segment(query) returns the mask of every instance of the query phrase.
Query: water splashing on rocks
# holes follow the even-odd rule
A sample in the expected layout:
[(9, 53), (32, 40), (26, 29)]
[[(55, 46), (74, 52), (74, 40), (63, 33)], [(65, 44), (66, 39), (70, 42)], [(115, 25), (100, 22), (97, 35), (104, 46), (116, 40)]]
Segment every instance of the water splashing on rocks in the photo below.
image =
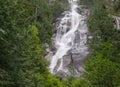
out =
[(60, 74), (65, 76), (68, 75), (75, 74), (76, 76), (80, 76), (82, 71), (84, 70), (83, 65), (83, 63), (86, 57), (89, 52), (88, 53), (87, 39), (87, 35), (88, 31), (86, 22), (88, 14), (88, 10), (84, 8), (84, 6), (83, 5), (79, 5), (77, 4), (77, 0), (69, 0), (69, 2), (71, 9), (70, 11), (66, 11), (63, 13), (64, 17), (60, 18), (58, 22), (56, 22), (56, 34), (55, 32), (53, 43), (54, 41), (54, 46), (56, 49), (56, 51), (54, 55), (52, 56), (49, 68), (51, 73), (56, 74)]

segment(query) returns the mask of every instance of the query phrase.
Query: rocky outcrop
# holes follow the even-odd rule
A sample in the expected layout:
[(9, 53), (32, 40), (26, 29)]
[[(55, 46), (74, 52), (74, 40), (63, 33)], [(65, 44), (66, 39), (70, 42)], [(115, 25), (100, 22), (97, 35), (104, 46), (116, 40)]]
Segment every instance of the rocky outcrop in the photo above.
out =
[(53, 39), (52, 45), (49, 50), (48, 55), (46, 57), (48, 61), (51, 61), (50, 66), (50, 72), (57, 75), (62, 78), (72, 75), (77, 77), (81, 76), (83, 71), (84, 71), (84, 62), (86, 59), (86, 57), (89, 52), (88, 53), (87, 38), (88, 31), (87, 26), (87, 18), (89, 14), (89, 12), (86, 6), (84, 5), (78, 5), (74, 2), (76, 2), (76, 0), (74, 0), (70, 2), (71, 7), (71, 11), (65, 11), (60, 18), (57, 19), (54, 25), (55, 27), (55, 34), (53, 36), (52, 41)]
[(115, 21), (115, 24), (114, 25), (116, 29), (120, 30), (120, 17), (116, 16), (112, 16), (112, 17)]

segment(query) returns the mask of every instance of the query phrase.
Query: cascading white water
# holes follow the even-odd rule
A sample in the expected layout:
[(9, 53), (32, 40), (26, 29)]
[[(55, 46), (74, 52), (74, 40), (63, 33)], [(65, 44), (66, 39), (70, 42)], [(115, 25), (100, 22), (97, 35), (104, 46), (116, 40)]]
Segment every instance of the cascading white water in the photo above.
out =
[[(85, 22), (86, 18), (86, 15), (82, 15), (77, 12), (77, 9), (80, 8), (77, 4), (77, 0), (69, 0), (70, 8), (71, 6), (71, 11), (68, 11), (64, 12), (65, 15), (61, 20), (57, 27), (57, 31), (54, 41), (56, 49), (56, 53), (55, 54), (52, 58), (49, 68), (50, 68), (50, 72), (54, 74), (56, 72), (54, 71), (64, 70), (63, 67), (63, 56), (67, 54), (68, 51), (74, 49), (74, 51), (76, 51), (82, 54), (86, 54), (85, 55), (89, 52), (87, 51), (88, 47), (86, 45), (87, 37), (86, 32), (87, 34), (87, 26)], [(80, 40), (79, 41), (75, 42), (76, 32), (77, 30), (80, 34), (80, 38), (79, 36)], [(57, 66), (58, 60), (62, 60), (61, 61), (59, 65), (59, 68), (58, 66), (56, 70), (55, 67)]]

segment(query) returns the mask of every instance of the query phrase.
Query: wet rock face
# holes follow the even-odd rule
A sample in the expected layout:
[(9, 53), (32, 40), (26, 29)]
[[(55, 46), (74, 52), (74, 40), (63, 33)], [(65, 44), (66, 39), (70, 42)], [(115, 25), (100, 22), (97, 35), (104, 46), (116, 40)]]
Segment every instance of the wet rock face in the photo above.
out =
[(71, 62), (71, 54), (70, 54), (63, 56), (63, 67), (67, 67)]
[(83, 70), (83, 66), (85, 59), (86, 56), (79, 53), (75, 53), (77, 54), (72, 54), (72, 58), (73, 62), (74, 65), (76, 70), (79, 72), (81, 72)]
[[(73, 75), (78, 77), (82, 75), (82, 71), (84, 71), (84, 62), (88, 53), (87, 38), (87, 21), (88, 11), (86, 7), (84, 6), (77, 6), (76, 4), (72, 3), (71, 3), (72, 5), (70, 6), (73, 6), (71, 11), (65, 11), (62, 15), (62, 17), (58, 18), (54, 26), (55, 26), (55, 34), (53, 36), (52, 41), (53, 39), (52, 46), (50, 48), (50, 52), (49, 52), (47, 57), (51, 63), (50, 66), (51, 71), (50, 72), (57, 75), (62, 78), (66, 77), (67, 76)], [(75, 1), (73, 0), (75, 2), (76, 0)]]
[(84, 71), (84, 67), (83, 69), (84, 65), (84, 62), (86, 58), (86, 56), (84, 55), (79, 54), (81, 53), (71, 53), (69, 54), (64, 56), (63, 59), (63, 68), (64, 66), (63, 70), (61, 70), (57, 71), (56, 75), (58, 75), (58, 76), (63, 78), (67, 76), (73, 75), (77, 77), (81, 76), (82, 75), (82, 71)]

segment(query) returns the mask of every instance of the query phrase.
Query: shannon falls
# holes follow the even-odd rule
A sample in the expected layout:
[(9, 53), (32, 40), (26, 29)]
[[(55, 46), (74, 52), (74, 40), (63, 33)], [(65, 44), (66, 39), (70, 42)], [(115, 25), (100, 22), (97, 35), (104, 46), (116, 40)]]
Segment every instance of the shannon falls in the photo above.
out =
[[(62, 18), (58, 18), (56, 23), (55, 24), (55, 31), (56, 31), (53, 37), (53, 43), (52, 48), (54, 48), (54, 52), (52, 49), (49, 54), (50, 60), (50, 64), (49, 68), (51, 73), (54, 74), (56, 74), (62, 77), (69, 76), (69, 75), (80, 76), (82, 75), (82, 70), (83, 72), (84, 68), (83, 64), (85, 60), (87, 55), (88, 55), (89, 51), (88, 52), (87, 37), (88, 32), (87, 23), (88, 11), (84, 5), (79, 5), (77, 4), (77, 0), (68, 0), (70, 6), (70, 10), (63, 13), (62, 12), (63, 17)], [(52, 53), (51, 57), (50, 54), (50, 53)]]

